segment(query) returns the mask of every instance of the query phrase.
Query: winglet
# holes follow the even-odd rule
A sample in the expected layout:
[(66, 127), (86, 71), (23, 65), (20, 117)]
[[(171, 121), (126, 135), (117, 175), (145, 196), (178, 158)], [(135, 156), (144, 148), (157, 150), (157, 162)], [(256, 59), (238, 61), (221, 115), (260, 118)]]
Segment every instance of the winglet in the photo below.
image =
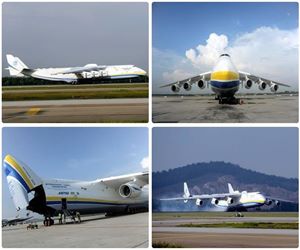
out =
[(192, 197), (191, 196), (191, 195), (189, 191), (188, 186), (186, 182), (184, 182), (184, 198)]

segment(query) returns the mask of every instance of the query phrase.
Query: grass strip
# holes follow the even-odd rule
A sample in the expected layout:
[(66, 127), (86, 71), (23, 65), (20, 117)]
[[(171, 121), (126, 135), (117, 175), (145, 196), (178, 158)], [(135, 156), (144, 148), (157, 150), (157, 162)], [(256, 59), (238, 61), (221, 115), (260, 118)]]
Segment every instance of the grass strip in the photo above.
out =
[(171, 243), (158, 241), (159, 242), (153, 242), (152, 245), (153, 248), (182, 248), (184, 247), (180, 245), (175, 243)]
[(2, 93), (2, 101), (14, 101), (37, 100), (52, 100), (75, 99), (100, 99), (123, 98), (148, 98), (148, 90), (141, 90), (115, 89), (117, 90), (101, 91), (98, 92), (96, 91), (85, 92), (87, 91), (69, 92), (65, 91), (59, 92), (51, 92), (41, 93), (37, 92), (33, 93)]

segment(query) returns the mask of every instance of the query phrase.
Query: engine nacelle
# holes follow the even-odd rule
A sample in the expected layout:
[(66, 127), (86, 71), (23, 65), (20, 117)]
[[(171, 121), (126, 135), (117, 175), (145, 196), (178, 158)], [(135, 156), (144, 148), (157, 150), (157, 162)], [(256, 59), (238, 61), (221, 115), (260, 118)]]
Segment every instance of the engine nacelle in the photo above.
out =
[(142, 191), (138, 185), (137, 185), (133, 182), (129, 182), (125, 184), (122, 184), (119, 189), (119, 193), (121, 197), (126, 198), (134, 198), (140, 195)]
[(215, 198), (214, 197), (211, 201), (211, 204), (216, 205), (220, 204), (219, 203), (219, 200)]
[(173, 85), (171, 86), (171, 90), (176, 93), (180, 91), (180, 87), (179, 86), (175, 84), (176, 85)]
[(280, 201), (276, 200), (275, 199), (275, 204), (276, 206), (280, 206), (281, 205)]
[(267, 85), (264, 81), (261, 81), (258, 86), (260, 90), (265, 90)]
[(276, 84), (272, 84), (270, 88), (271, 92), (276, 92), (278, 90), (279, 86)]
[(270, 205), (272, 204), (272, 200), (268, 199), (266, 199), (265, 204), (269, 206)]
[(196, 198), (196, 205), (198, 206), (202, 206), (203, 205), (203, 201), (202, 200), (198, 198), (197, 200)]
[(250, 89), (251, 88), (253, 84), (252, 80), (248, 79), (247, 79), (244, 85), (246, 89)]
[(203, 80), (199, 80), (197, 84), (200, 89), (204, 89), (205, 87), (205, 82)]
[(229, 197), (228, 197), (226, 201), (227, 201), (228, 204), (233, 204), (233, 198)]
[(186, 91), (190, 91), (192, 87), (192, 86), (189, 82), (185, 82), (187, 83), (184, 83), (183, 87)]

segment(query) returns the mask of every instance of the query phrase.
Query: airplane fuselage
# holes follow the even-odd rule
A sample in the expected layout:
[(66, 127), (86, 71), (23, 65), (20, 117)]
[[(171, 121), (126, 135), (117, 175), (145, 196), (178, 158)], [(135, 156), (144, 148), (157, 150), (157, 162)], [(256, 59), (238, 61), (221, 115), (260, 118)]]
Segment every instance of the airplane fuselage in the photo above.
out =
[(258, 192), (247, 192), (243, 191), (241, 194), (241, 196), (235, 200), (234, 198), (233, 201), (230, 205), (227, 200), (219, 200), (218, 204), (216, 204), (217, 207), (221, 207), (226, 208), (229, 210), (234, 210), (245, 209), (262, 206), (266, 204), (266, 199), (263, 195)]
[(218, 96), (223, 97), (229, 97), (234, 96), (234, 94), (238, 91), (240, 83), (239, 76), (239, 74), (236, 68), (231, 60), (229, 56), (224, 56), (220, 57), (211, 74), (210, 84), (211, 86), (212, 91)]
[[(103, 69), (99, 70), (89, 71), (78, 73), (69, 73), (65, 74), (59, 73), (72, 69), (70, 68), (53, 68), (35, 69), (27, 75), (33, 77), (46, 80), (57, 81), (63, 81), (71, 83), (86, 79), (119, 79), (134, 78), (147, 75), (145, 71), (139, 68), (132, 65), (117, 65), (113, 66), (108, 66)], [(22, 73), (26, 75), (26, 70)]]
[(50, 180), (44, 180), (43, 187), (45, 194), (45, 205), (53, 210), (57, 213), (63, 209), (67, 209), (73, 211), (77, 211), (82, 214), (99, 213), (108, 211), (119, 212), (125, 211), (128, 207), (133, 208), (146, 208), (148, 205), (148, 187), (146, 186), (142, 189), (140, 194), (134, 198), (130, 198), (121, 197), (119, 193), (119, 189), (114, 189), (98, 181), (85, 182), (64, 180), (59, 180), (54, 179)]

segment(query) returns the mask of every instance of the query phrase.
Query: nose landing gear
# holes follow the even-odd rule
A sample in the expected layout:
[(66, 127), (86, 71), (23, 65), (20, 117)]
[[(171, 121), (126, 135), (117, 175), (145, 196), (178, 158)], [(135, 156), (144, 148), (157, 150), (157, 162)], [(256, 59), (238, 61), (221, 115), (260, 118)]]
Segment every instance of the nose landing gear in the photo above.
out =
[(232, 105), (243, 104), (243, 101), (241, 99), (237, 98), (233, 97), (235, 96), (227, 97), (217, 96), (215, 99), (219, 101), (219, 104), (228, 104)]

